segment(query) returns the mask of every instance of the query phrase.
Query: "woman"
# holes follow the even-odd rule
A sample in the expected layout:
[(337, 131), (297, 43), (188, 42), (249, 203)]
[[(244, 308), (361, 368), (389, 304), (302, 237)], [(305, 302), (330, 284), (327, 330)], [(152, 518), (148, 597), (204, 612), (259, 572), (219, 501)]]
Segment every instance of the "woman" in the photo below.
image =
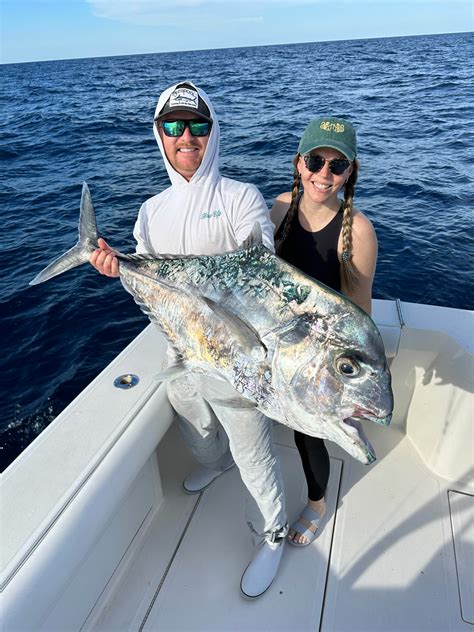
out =
[[(276, 228), (276, 252), (280, 257), (326, 285), (344, 293), (368, 313), (371, 314), (371, 293), (377, 257), (377, 240), (372, 224), (359, 210), (353, 208), (353, 197), (359, 167), (357, 159), (356, 136), (354, 128), (347, 120), (331, 117), (323, 117), (311, 121), (301, 139), (293, 163), (295, 167), (293, 189), (276, 197), (272, 210), (272, 220)], [(325, 494), (329, 477), (330, 461), (323, 439), (311, 437), (295, 431), (295, 440), (301, 459), (308, 487), (308, 501), (299, 518), (292, 526), (288, 534), (288, 541), (295, 546), (307, 546), (314, 540), (318, 526), (325, 512)], [(337, 195), (343, 191), (343, 201)]]

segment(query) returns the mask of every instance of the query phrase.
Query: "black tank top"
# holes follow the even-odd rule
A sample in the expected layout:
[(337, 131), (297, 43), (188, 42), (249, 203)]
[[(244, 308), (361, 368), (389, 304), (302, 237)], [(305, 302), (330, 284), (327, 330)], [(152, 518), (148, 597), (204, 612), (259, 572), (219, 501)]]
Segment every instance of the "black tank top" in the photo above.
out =
[[(342, 203), (339, 211), (331, 221), (320, 231), (312, 232), (305, 230), (300, 223), (297, 212), (293, 219), (293, 224), (279, 254), (280, 257), (312, 277), (337, 291), (341, 291), (340, 265), (337, 253), (338, 240), (342, 228), (343, 212)], [(279, 238), (283, 225), (283, 221), (276, 234), (276, 239)]]

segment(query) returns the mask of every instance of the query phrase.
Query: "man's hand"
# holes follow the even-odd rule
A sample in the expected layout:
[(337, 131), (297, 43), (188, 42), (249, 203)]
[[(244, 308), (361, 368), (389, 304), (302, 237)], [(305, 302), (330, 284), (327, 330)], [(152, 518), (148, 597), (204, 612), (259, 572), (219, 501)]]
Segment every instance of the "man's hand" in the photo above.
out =
[(91, 255), (89, 259), (92, 266), (95, 267), (98, 272), (106, 276), (113, 277), (119, 277), (119, 262), (114, 252), (102, 238), (98, 238), (98, 247)]

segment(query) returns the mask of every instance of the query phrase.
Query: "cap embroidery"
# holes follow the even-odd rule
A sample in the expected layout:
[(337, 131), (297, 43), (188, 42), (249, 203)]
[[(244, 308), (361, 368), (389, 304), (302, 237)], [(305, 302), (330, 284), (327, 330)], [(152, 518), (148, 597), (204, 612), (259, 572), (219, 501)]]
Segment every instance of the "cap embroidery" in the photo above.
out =
[(344, 132), (345, 128), (343, 124), (339, 123), (335, 123), (328, 121), (322, 121), (319, 128), (329, 132), (330, 131), (338, 133)]
[(194, 90), (188, 88), (178, 87), (171, 95), (169, 101), (169, 107), (174, 107), (179, 106), (190, 107), (198, 109), (198, 93)]

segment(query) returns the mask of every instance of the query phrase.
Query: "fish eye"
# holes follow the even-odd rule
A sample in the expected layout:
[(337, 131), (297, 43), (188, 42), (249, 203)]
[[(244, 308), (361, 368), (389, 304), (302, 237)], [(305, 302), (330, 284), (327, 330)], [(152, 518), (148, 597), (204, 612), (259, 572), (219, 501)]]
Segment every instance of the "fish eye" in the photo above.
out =
[(340, 356), (336, 361), (336, 368), (338, 372), (342, 375), (346, 377), (357, 377), (359, 374), (361, 369), (359, 365), (354, 358), (344, 356)]

